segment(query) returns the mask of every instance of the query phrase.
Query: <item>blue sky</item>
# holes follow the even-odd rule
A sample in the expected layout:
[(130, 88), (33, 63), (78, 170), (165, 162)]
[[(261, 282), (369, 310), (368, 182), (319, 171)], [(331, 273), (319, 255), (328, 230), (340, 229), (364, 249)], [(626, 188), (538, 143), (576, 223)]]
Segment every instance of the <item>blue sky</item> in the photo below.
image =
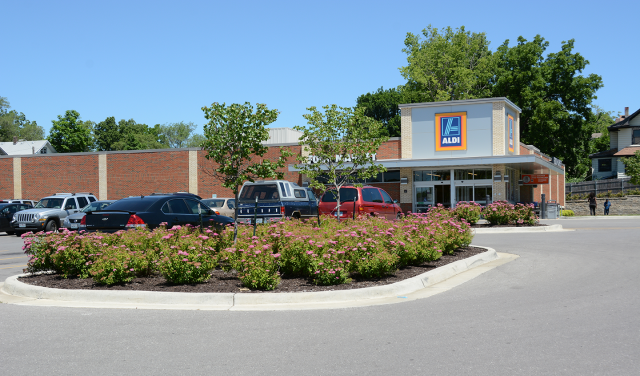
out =
[(628, 105), (633, 112), (640, 107), (639, 40), (640, 32), (635, 25), (640, 6), (639, 1), (587, 1), (489, 2), (373, 1), (273, 2), (255, 1), (233, 2), (195, 1), (113, 1), (105, 2), (8, 0), (3, 3), (1, 24), (3, 56), (0, 60), (0, 96), (7, 97), (12, 107), (48, 130), (56, 116), (74, 108), (83, 119), (99, 122), (110, 116), (150, 124), (184, 121), (198, 123), (200, 132), (205, 121), (201, 108), (214, 102), (239, 103), (263, 103), (282, 112), (273, 127), (289, 127), (306, 124), (302, 117), (308, 107), (335, 103), (342, 106), (354, 106), (358, 96), (381, 87), (390, 88), (405, 83), (397, 69), (407, 63), (402, 50), (407, 32), (419, 33), (428, 25), (439, 27), (464, 25), (470, 31), (487, 33), (493, 51), (508, 38), (514, 43), (519, 35), (531, 40), (538, 33), (550, 42), (549, 52), (558, 52), (562, 41), (574, 38), (576, 49), (591, 62), (584, 74), (597, 73), (603, 77), (605, 87), (598, 91), (596, 104), (609, 111), (621, 112)]

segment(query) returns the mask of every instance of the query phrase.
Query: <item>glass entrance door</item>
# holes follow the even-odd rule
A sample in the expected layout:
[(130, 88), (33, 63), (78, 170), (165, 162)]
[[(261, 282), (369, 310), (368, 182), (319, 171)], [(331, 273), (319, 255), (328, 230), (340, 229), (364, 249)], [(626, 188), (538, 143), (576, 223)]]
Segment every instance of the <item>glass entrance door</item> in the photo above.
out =
[(416, 213), (426, 213), (433, 204), (434, 195), (433, 194), (434, 186), (429, 186), (427, 187), (415, 187), (415, 193)]

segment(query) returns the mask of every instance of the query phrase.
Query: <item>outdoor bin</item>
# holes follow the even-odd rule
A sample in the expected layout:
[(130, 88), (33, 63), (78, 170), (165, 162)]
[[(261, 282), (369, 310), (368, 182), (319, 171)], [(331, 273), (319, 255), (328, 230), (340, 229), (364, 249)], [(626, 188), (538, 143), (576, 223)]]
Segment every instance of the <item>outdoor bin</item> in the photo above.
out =
[(558, 219), (558, 210), (559, 206), (556, 202), (550, 201), (546, 203), (546, 219)]

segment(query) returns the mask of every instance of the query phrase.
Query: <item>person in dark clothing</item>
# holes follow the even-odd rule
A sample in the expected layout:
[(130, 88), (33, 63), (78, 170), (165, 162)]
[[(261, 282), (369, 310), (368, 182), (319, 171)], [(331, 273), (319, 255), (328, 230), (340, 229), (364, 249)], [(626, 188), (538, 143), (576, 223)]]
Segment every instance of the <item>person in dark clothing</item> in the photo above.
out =
[(611, 206), (611, 203), (607, 198), (604, 204), (604, 215), (609, 215), (609, 210)]
[(588, 200), (590, 211), (590, 215), (591, 215), (595, 216), (596, 214), (597, 202), (595, 192), (594, 194), (593, 192), (589, 194)]

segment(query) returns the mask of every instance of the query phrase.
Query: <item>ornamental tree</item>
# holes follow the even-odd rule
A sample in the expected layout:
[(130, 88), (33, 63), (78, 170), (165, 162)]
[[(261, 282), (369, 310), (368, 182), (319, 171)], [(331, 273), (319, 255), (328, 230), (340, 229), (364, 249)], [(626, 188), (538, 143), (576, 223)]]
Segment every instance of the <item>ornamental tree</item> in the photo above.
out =
[[(222, 186), (232, 190), (237, 204), (239, 191), (243, 183), (247, 181), (253, 182), (257, 179), (272, 178), (280, 179), (284, 178), (284, 173), (278, 170), (285, 166), (286, 158), (293, 154), (288, 150), (280, 147), (280, 154), (274, 162), (263, 157), (270, 149), (262, 143), (267, 141), (269, 136), (266, 126), (276, 120), (279, 113), (277, 109), (269, 110), (265, 104), (257, 104), (255, 112), (253, 107), (250, 103), (225, 105), (215, 102), (209, 107), (201, 107), (208, 122), (204, 126), (204, 139), (201, 146), (207, 153), (205, 157), (212, 162), (211, 166), (202, 170), (208, 175), (221, 182)], [(237, 221), (234, 225), (234, 242), (237, 238)], [(238, 205), (235, 205), (234, 219), (237, 219)]]
[(636, 151), (634, 155), (635, 156), (623, 158), (622, 160), (625, 165), (625, 174), (631, 177), (630, 182), (635, 185), (640, 185), (640, 151)]
[[(340, 212), (340, 188), (348, 184), (363, 186), (357, 182), (374, 176), (386, 170), (382, 165), (375, 163), (375, 156), (381, 144), (387, 141), (386, 131), (382, 123), (364, 115), (366, 108), (360, 108), (339, 107), (334, 104), (329, 106), (323, 106), (324, 114), (314, 106), (307, 109), (310, 113), (303, 115), (307, 122), (309, 127), (297, 126), (293, 128), (304, 133), (299, 140), (303, 147), (304, 153), (296, 159), (301, 163), (295, 166), (311, 180), (309, 186), (323, 192), (329, 187), (335, 189), (337, 201), (336, 210)], [(326, 180), (327, 186), (321, 180)]]

